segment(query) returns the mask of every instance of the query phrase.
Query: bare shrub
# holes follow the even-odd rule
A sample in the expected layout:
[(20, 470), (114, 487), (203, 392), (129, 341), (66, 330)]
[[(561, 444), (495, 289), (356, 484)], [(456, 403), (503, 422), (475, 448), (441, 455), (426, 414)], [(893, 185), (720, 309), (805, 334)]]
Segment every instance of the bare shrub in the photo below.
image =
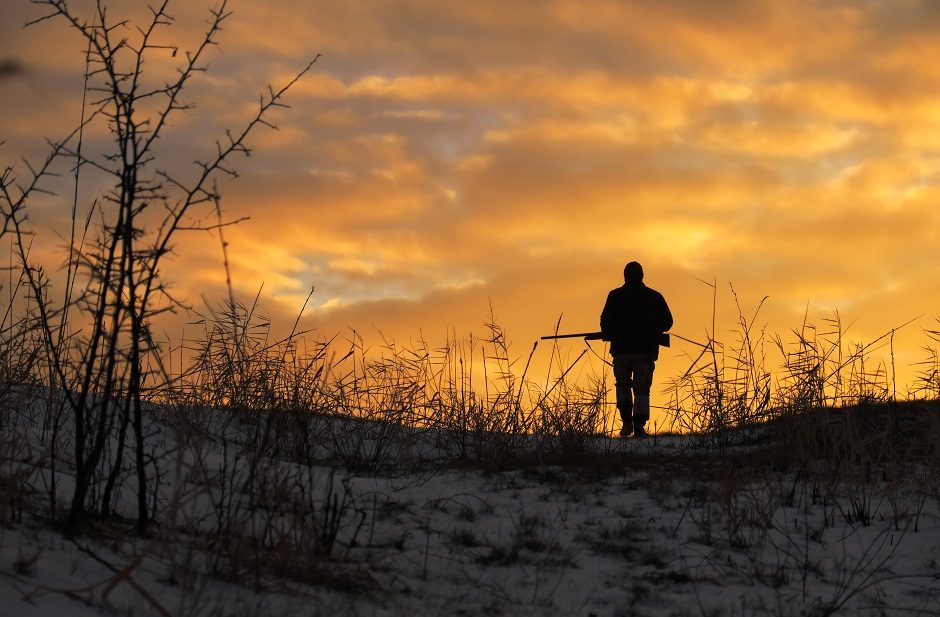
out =
[[(219, 203), (213, 183), (217, 175), (234, 174), (228, 159), (250, 153), (246, 140), (257, 126), (271, 126), (266, 117), (274, 108), (283, 107), (282, 96), (310, 66), (282, 88), (262, 96), (256, 113), (240, 131), (227, 133), (207, 160), (197, 161), (188, 178), (157, 167), (157, 145), (175, 115), (193, 107), (182, 98), (189, 82), (205, 69), (205, 52), (215, 46), (224, 21), (229, 17), (225, 1), (210, 12), (209, 25), (192, 50), (178, 55), (178, 44), (157, 43), (174, 23), (166, 0), (151, 8), (149, 20), (135, 28), (112, 17), (104, 3), (98, 3), (91, 22), (78, 17), (68, 3), (51, 0), (35, 2), (48, 12), (29, 25), (61, 20), (87, 44), (82, 122), (67, 137), (51, 143), (49, 154), (41, 166), (29, 166), (22, 183), (10, 167), (0, 177), (0, 196), (5, 232), (11, 235), (32, 324), (42, 343), (42, 357), (34, 366), (63, 414), (56, 413), (51, 440), (56, 441), (60, 432), (75, 436), (64, 456), (74, 463), (75, 477), (68, 517), (69, 528), (75, 529), (91, 510), (107, 516), (128, 472), (133, 476), (136, 492), (138, 532), (145, 532), (152, 512), (150, 489), (155, 473), (148, 469), (143, 406), (151, 391), (165, 378), (150, 330), (153, 317), (181, 306), (168, 291), (161, 275), (163, 259), (171, 252), (174, 236), (187, 229), (219, 229), (224, 223), (202, 224), (199, 210)], [(50, 275), (31, 258), (32, 230), (27, 211), (53, 173), (53, 164), (62, 157), (74, 164), (72, 211), (64, 288), (54, 290)], [(79, 206), (79, 179), (93, 173), (108, 189), (94, 198), (84, 212)], [(99, 127), (111, 137), (110, 149), (92, 153), (83, 142), (84, 131)], [(168, 82), (153, 82), (143, 67), (162, 62), (175, 64), (175, 76)]]

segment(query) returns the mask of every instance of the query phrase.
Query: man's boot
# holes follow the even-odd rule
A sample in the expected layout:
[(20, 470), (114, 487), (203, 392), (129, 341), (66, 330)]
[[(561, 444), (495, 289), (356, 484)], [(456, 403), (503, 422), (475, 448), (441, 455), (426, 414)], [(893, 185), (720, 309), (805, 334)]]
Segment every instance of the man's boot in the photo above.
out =
[(633, 433), (636, 438), (646, 437), (645, 425), (649, 418), (650, 406), (650, 400), (648, 395), (636, 395), (635, 407), (633, 417)]
[(618, 409), (619, 410), (622, 422), (622, 427), (620, 435), (623, 438), (629, 437), (634, 432), (634, 420), (632, 407), (623, 406), (619, 406)]

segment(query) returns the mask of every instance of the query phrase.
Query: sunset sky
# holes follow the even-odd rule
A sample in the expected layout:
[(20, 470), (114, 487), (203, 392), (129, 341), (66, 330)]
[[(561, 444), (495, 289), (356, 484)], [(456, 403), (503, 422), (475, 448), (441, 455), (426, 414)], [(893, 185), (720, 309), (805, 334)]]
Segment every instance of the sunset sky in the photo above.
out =
[[(171, 160), (183, 162), (207, 155), (225, 128), (243, 125), (268, 83), (280, 87), (317, 54), (323, 55), (273, 118), (281, 130), (255, 133), (252, 157), (235, 162), (241, 178), (223, 183), (223, 205), (229, 217), (251, 216), (251, 220), (227, 230), (236, 290), (248, 299), (264, 284), (264, 312), (289, 325), (312, 284), (316, 289), (305, 324), (323, 332), (380, 330), (403, 343), (422, 334), (431, 342), (481, 331), (491, 303), (520, 357), (564, 314), (563, 330), (595, 330), (607, 290), (621, 283), (623, 264), (635, 258), (645, 265), (648, 284), (664, 293), (674, 312), (677, 333), (699, 340), (711, 326), (712, 291), (702, 280), (719, 283), (719, 338), (735, 325), (733, 288), (748, 315), (769, 295), (757, 323), (783, 335), (801, 324), (805, 311), (817, 324), (837, 310), (858, 340), (868, 340), (923, 314), (895, 343), (900, 370), (924, 358), (922, 327), (936, 329), (940, 291), (940, 189), (940, 3), (923, 0), (654, 0), (621, 2), (594, 0), (440, 2), (433, 0), (233, 0), (219, 47), (188, 93), (197, 109), (179, 117), (160, 150)], [(42, 10), (26, 0), (4, 0), (0, 13), (0, 142), (0, 163), (42, 156), (45, 137), (59, 137), (76, 124), (80, 111), (83, 43), (59, 20), (21, 28)], [(224, 281), (219, 243), (210, 235), (182, 237), (170, 271), (176, 293), (201, 306), (200, 294), (222, 298)], [(211, 3), (176, 0), (170, 10), (179, 21), (173, 37), (183, 49), (194, 47)], [(48, 199), (31, 214), (37, 230), (60, 228), (67, 208)], [(694, 348), (678, 346), (664, 354), (658, 378), (680, 369)], [(166, 54), (153, 58), (155, 76), (179, 62)], [(112, 2), (115, 15), (141, 8), (143, 2)], [(89, 2), (71, 2), (77, 13), (91, 15)]]

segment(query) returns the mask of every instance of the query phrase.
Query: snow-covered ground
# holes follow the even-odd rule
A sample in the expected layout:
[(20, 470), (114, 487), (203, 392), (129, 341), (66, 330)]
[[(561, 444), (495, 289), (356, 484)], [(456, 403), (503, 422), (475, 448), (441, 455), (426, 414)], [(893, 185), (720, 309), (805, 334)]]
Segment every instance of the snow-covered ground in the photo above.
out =
[(759, 445), (718, 452), (697, 447), (697, 440), (681, 437), (632, 440), (597, 439), (593, 457), (566, 465), (534, 465), (506, 470), (428, 464), (394, 473), (354, 473), (340, 468), (276, 462), (251, 476), (241, 447), (217, 440), (177, 441), (179, 433), (163, 428), (165, 514), (146, 539), (134, 534), (133, 521), (101, 523), (72, 541), (28, 509), (0, 529), (0, 616), (210, 615), (583, 615), (940, 615), (940, 499), (936, 469), (919, 463), (887, 465), (859, 478), (845, 469), (779, 469), (758, 463)]

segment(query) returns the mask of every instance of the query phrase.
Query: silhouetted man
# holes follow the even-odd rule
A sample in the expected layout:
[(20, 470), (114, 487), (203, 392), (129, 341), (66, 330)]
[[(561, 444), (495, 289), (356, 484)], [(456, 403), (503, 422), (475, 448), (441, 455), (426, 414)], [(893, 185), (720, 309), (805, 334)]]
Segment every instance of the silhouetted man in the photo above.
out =
[(663, 333), (673, 326), (673, 317), (663, 296), (643, 283), (643, 268), (637, 261), (627, 263), (624, 269), (624, 285), (610, 291), (600, 318), (600, 324), (605, 340), (609, 341), (616, 387), (616, 400), (623, 424), (620, 436), (627, 437), (634, 433), (637, 437), (645, 436), (645, 425), (649, 418), (651, 388), (655, 362), (658, 358), (660, 341)]

